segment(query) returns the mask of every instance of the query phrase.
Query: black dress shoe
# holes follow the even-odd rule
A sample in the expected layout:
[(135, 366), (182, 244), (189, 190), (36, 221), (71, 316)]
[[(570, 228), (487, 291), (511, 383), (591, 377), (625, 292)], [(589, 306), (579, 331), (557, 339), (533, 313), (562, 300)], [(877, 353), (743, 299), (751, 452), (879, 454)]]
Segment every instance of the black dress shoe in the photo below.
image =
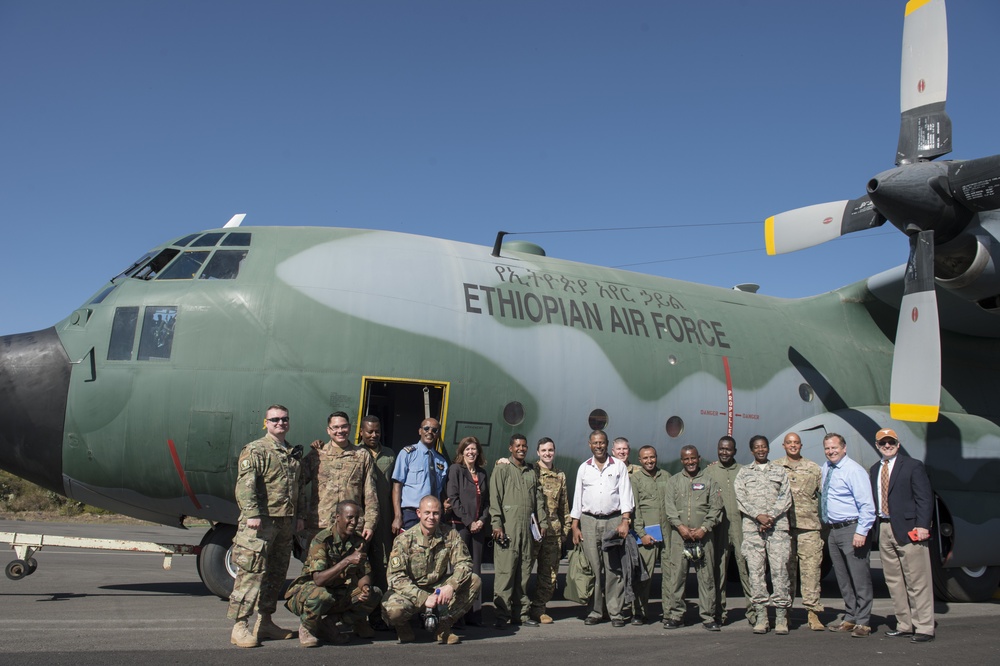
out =
[(623, 619), (612, 619), (611, 623), (613, 627), (618, 628), (624, 627), (626, 623)]
[(933, 642), (935, 636), (926, 634), (914, 633), (910, 642), (919, 643)]
[(599, 618), (589, 616), (585, 618), (584, 622), (586, 626), (593, 626), (599, 624), (602, 620)]
[(645, 624), (645, 619), (640, 616), (634, 616), (631, 621), (631, 625), (636, 626), (641, 626)]
[(680, 621), (672, 619), (665, 619), (663, 622), (663, 627), (666, 629), (675, 629), (679, 628), (683, 625)]
[(493, 624), (494, 629), (501, 630), (506, 629), (509, 625), (508, 621), (497, 619)]
[(705, 630), (716, 632), (721, 631), (721, 627), (718, 623), (713, 621), (713, 622), (704, 623), (703, 626)]
[(913, 631), (902, 631), (897, 629), (895, 630), (888, 630), (884, 632), (884, 636), (889, 637), (913, 637)]
[(520, 625), (528, 627), (536, 627), (540, 626), (540, 622), (534, 619), (529, 619), (521, 620)]

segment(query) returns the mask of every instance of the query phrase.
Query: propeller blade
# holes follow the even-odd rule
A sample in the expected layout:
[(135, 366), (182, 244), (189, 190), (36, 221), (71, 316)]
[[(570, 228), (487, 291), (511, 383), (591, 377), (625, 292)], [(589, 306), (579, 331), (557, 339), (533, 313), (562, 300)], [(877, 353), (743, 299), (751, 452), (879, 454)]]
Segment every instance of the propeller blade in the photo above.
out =
[(904, 294), (901, 302), (893, 357), (890, 392), (890, 412), (893, 419), (918, 422), (935, 422), (939, 417), (941, 368), (940, 333), (934, 278), (934, 231), (923, 231), (910, 237), (910, 254), (905, 273)]
[(814, 246), (853, 232), (868, 229), (882, 225), (886, 220), (874, 207), (867, 195), (858, 199), (818, 204), (789, 211), (765, 219), (765, 244), (768, 255), (783, 254)]
[(967, 209), (974, 212), (1000, 209), (1000, 154), (994, 156), (969, 160), (948, 162), (948, 184), (954, 197)]
[(948, 61), (947, 20), (944, 0), (909, 0), (905, 8), (900, 86), (901, 120), (896, 165), (928, 160), (947, 154), (952, 150), (952, 130), (950, 118), (945, 110), (947, 94)]

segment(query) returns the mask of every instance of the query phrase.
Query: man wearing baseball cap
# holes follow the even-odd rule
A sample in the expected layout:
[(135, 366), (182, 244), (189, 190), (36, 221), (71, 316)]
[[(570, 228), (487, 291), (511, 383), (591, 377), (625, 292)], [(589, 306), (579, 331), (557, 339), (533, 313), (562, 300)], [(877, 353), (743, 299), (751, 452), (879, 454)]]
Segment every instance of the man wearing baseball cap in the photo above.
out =
[(875, 438), (882, 460), (869, 469), (877, 515), (879, 549), (885, 580), (893, 602), (896, 618), (896, 628), (885, 632), (886, 637), (906, 637), (915, 643), (933, 642), (935, 630), (932, 579), (929, 547), (930, 531), (933, 513), (933, 494), (923, 463), (906, 455), (900, 455), (900, 442), (895, 430), (886, 428), (878, 431)]

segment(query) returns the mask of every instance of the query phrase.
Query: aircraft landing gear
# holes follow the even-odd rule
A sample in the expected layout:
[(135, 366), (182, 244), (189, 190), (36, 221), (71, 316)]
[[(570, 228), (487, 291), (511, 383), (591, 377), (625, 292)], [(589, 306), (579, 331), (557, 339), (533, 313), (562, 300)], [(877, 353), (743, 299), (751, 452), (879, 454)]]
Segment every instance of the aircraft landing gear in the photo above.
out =
[(20, 580), (36, 571), (37, 567), (37, 560), (29, 557), (27, 560), (16, 559), (7, 564), (5, 571), (5, 575), (11, 580)]
[(1000, 584), (1000, 566), (982, 566), (977, 568), (961, 567), (943, 567), (944, 555), (950, 552), (954, 530), (950, 513), (940, 498), (936, 496), (936, 521), (931, 533), (931, 564), (934, 593), (938, 599), (950, 602), (982, 602), (990, 600), (997, 591)]
[(236, 573), (235, 566), (231, 560), (233, 539), (236, 533), (236, 526), (227, 524), (218, 523), (206, 533), (201, 542), (201, 549), (197, 558), (197, 566), (200, 578), (211, 592), (223, 599), (228, 600), (234, 585)]

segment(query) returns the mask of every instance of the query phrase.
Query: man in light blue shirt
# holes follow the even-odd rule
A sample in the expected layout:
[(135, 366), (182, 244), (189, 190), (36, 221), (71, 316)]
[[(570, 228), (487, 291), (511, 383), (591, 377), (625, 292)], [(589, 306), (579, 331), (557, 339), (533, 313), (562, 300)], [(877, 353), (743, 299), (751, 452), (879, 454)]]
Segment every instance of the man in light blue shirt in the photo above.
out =
[(832, 631), (850, 633), (852, 637), (867, 637), (871, 634), (870, 620), (873, 603), (873, 591), (869, 561), (870, 546), (867, 537), (876, 517), (870, 480), (863, 467), (846, 456), (846, 441), (838, 433), (830, 433), (822, 440), (827, 461), (822, 466), (822, 491), (820, 501), (821, 520), (828, 529), (827, 546), (845, 605), (845, 613), (842, 621), (833, 622), (827, 627)]
[[(440, 431), (440, 425), (436, 418), (423, 419), (418, 432), (420, 439), (418, 443), (403, 448), (397, 456), (392, 476), (394, 517), (392, 524), (393, 535), (418, 524), (417, 509), (422, 498), (428, 495), (436, 497), (441, 501), (446, 492), (448, 460), (435, 449)], [(448, 511), (448, 503), (444, 501), (443, 510)]]

